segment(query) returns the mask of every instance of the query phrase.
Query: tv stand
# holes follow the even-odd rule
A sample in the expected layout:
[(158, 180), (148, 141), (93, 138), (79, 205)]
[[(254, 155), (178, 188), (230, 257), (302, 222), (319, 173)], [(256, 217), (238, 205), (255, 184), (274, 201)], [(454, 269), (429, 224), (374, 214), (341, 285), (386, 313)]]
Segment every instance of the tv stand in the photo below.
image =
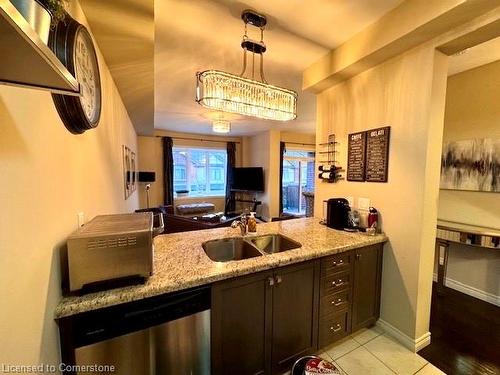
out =
[[(244, 193), (240, 191), (234, 191), (235, 195), (234, 200), (235, 202), (246, 203), (252, 203), (253, 205), (251, 211), (251, 212), (255, 212), (257, 211), (257, 207), (262, 204), (262, 201), (258, 200), (254, 197), (251, 199), (246, 197), (244, 198), (236, 196), (236, 193)], [(240, 213), (236, 212), (226, 212), (226, 216), (230, 215), (232, 216), (233, 215), (237, 216), (241, 214), (241, 211)], [(226, 200), (226, 208), (228, 202)]]
[(253, 203), (253, 205), (252, 212), (256, 212), (257, 207), (262, 204), (262, 201), (259, 201), (255, 199), (251, 200), (247, 199), (243, 199), (235, 198), (235, 202), (246, 203)]

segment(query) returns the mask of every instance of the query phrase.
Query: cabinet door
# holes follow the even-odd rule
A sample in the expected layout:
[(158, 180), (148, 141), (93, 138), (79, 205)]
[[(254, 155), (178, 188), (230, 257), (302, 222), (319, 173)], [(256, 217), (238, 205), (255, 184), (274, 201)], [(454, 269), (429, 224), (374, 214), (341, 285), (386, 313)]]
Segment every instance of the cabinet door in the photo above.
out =
[(317, 344), (319, 293), (319, 261), (313, 261), (291, 266), (281, 269), (275, 270), (275, 284), (273, 288), (273, 309), (272, 324), (273, 328), (272, 355), (272, 370), (274, 374), (290, 370), (294, 361), (300, 357), (315, 352)]
[(353, 332), (363, 327), (369, 326), (375, 323), (379, 316), (381, 278), (382, 256), (382, 245), (379, 244), (355, 250), (353, 293), (352, 320), (352, 330)]
[(261, 273), (215, 284), (212, 288), (211, 347), (212, 355), (212, 374), (260, 374), (269, 373), (271, 360), (269, 344), (271, 340), (272, 288), (273, 278), (272, 272)]

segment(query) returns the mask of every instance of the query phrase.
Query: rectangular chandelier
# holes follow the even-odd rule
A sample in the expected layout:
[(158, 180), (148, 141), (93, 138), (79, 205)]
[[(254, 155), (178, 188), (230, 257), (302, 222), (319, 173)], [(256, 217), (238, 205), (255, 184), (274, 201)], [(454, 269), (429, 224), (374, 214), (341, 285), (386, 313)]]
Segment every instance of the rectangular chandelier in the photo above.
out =
[(224, 72), (215, 70), (208, 70), (197, 73), (196, 101), (203, 106), (210, 109), (266, 119), (281, 121), (288, 121), (297, 118), (296, 111), (297, 93), (291, 90), (278, 87), (265, 83)]

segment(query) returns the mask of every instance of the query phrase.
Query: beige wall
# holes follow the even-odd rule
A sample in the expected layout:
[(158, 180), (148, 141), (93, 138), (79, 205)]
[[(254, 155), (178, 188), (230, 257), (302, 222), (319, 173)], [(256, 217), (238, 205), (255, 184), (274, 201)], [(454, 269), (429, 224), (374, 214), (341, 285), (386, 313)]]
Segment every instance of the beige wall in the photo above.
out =
[[(439, 167), (444, 109), (444, 93), (446, 78), (446, 58), (428, 46), (421, 46), (320, 93), (317, 103), (318, 109), (316, 139), (317, 143), (325, 142), (329, 133), (335, 133), (339, 142), (339, 162), (345, 169), (347, 155), (346, 146), (348, 133), (384, 126), (391, 126), (391, 133), (388, 183), (369, 183), (341, 181), (333, 185), (316, 180), (315, 209), (317, 217), (322, 215), (322, 200), (334, 197), (351, 196), (355, 198), (366, 197), (371, 199), (371, 205), (380, 210), (382, 227), (390, 239), (385, 248), (383, 269), (381, 318), (414, 340), (428, 333), (435, 228), (437, 207)], [(432, 105), (434, 98), (440, 98), (442, 105)]]
[(264, 171), (265, 185), (265, 192), (257, 194), (257, 198), (262, 201), (262, 206), (258, 208), (258, 214), (265, 220), (270, 220), (274, 217), (279, 217), (279, 189), (280, 167), (280, 141), (287, 142), (299, 143), (315, 145), (315, 135), (311, 134), (291, 132), (281, 132), (277, 130), (270, 130), (256, 135), (243, 138), (243, 166), (252, 167), (263, 167)]
[[(462, 140), (477, 138), (500, 138), (500, 60), (493, 63), (449, 77), (446, 102), (445, 125), (443, 139), (447, 141)], [(459, 191), (449, 190), (440, 190), (439, 209), (439, 219), (449, 220), (500, 229), (500, 195), (495, 193)]]
[(243, 143), (243, 167), (262, 167), (264, 171), (264, 180), (265, 192), (257, 194), (257, 198), (263, 203), (258, 209), (258, 216), (260, 216), (265, 220), (270, 220), (273, 215), (277, 216), (275, 211), (274, 204), (272, 201), (274, 194), (270, 193), (277, 188), (280, 180), (277, 185), (275, 179), (275, 174), (271, 166), (275, 164), (275, 161), (271, 162), (271, 158), (277, 158), (279, 167), (279, 138), (278, 141), (278, 151), (276, 155), (272, 155), (271, 151), (272, 147), (271, 138), (276, 138), (275, 131), (266, 131), (250, 137), (245, 137)]
[[(500, 138), (500, 60), (453, 76), (449, 77), (447, 92), (444, 134), (443, 139), (447, 141), (462, 140), (477, 138)], [(497, 301), (500, 297), (500, 255), (488, 249), (473, 248), (458, 244), (452, 244), (449, 257), (447, 276), (450, 279), (487, 295), (496, 296)], [(495, 193), (446, 190), (440, 190), (438, 215), (441, 219), (454, 221), (500, 229), (500, 194)]]
[[(290, 132), (281, 132), (280, 138), (282, 142), (290, 142), (299, 144), (300, 143), (305, 145), (306, 146), (311, 145), (315, 145), (316, 141), (315, 143), (316, 138), (315, 134), (300, 133)], [(298, 148), (301, 145), (297, 145)]]
[[(136, 135), (113, 81), (101, 55), (99, 59), (103, 92), (103, 112), (98, 128), (77, 136), (70, 134), (64, 127), (56, 111), (50, 93), (33, 90), (0, 86), (0, 174), (2, 178), (0, 189), (0, 294), (2, 302), (0, 312), (0, 335), (2, 342), (0, 353), (0, 363), (11, 364), (33, 364), (46, 363), (55, 364), (59, 363), (58, 331), (53, 318), (54, 310), (61, 296), (59, 254), (69, 234), (77, 228), (77, 212), (83, 212), (87, 220), (99, 214), (110, 213), (131, 212), (139, 206), (136, 192), (128, 200), (124, 200), (122, 165), (122, 145), (126, 145), (137, 151)], [(72, 14), (82, 22), (86, 22), (78, 6), (74, 5)]]
[[(242, 140), (238, 137), (226, 137), (207, 135), (200, 135), (187, 133), (160, 131), (155, 131), (155, 137), (142, 136), (138, 137), (139, 158), (139, 170), (144, 171), (152, 171), (156, 172), (156, 182), (151, 185), (150, 196), (150, 206), (155, 206), (162, 205), (164, 201), (163, 186), (163, 164), (162, 143), (161, 136), (168, 136), (173, 137), (174, 146), (200, 147), (209, 148), (226, 148), (225, 142), (236, 142), (236, 166), (241, 165), (242, 159)], [(212, 197), (194, 198), (188, 197), (186, 198), (175, 198), (175, 205), (202, 202), (208, 202), (215, 204), (215, 211), (225, 211), (225, 197)], [(140, 208), (146, 208), (146, 194), (143, 185), (139, 184), (139, 188)]]
[[(139, 152), (138, 167), (140, 171), (146, 171), (155, 172), (155, 182), (151, 183), (150, 194), (150, 206), (153, 207), (163, 204), (164, 199), (163, 192), (163, 166), (162, 141), (160, 137), (138, 136), (138, 148)], [(138, 186), (139, 206), (142, 208), (146, 208), (146, 198), (145, 185), (140, 182)]]

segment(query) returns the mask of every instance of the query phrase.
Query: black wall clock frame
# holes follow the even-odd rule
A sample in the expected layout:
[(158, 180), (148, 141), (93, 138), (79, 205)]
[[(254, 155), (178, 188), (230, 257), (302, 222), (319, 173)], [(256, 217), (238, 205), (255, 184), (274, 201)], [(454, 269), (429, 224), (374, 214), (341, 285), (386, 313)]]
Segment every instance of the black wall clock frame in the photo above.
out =
[[(49, 46), (73, 76), (78, 79), (76, 72), (76, 38), (79, 33), (83, 33), (84, 38), (88, 38), (90, 42), (90, 56), (92, 60), (95, 76), (96, 89), (95, 94), (97, 97), (96, 105), (97, 107), (95, 116), (89, 120), (84, 110), (79, 96), (75, 96), (56, 94), (52, 94), (53, 100), (58, 113), (66, 128), (73, 134), (81, 134), (90, 129), (97, 127), (101, 116), (102, 100), (100, 76), (98, 61), (92, 38), (90, 34), (86, 28), (68, 15), (66, 15), (65, 19), (59, 22), (51, 32), (49, 40)], [(82, 89), (80, 81), (80, 91)]]

